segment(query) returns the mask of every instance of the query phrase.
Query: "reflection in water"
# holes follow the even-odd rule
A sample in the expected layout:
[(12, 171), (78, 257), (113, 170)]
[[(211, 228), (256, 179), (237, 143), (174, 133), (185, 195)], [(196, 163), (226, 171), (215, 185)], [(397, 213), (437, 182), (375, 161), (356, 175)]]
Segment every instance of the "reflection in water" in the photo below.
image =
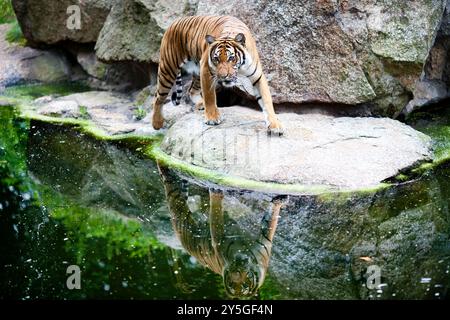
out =
[[(220, 192), (217, 185), (209, 185), (165, 168), (123, 146), (97, 141), (70, 129), (33, 122), (29, 131), (26, 122), (14, 120), (14, 115), (3, 110), (5, 121), (0, 136), (0, 266), (0, 296), (24, 299), (48, 298), (195, 299), (217, 299), (248, 296), (266, 299), (433, 299), (447, 297), (450, 284), (450, 166), (445, 165), (415, 180), (380, 191), (350, 194), (306, 195), (291, 195), (281, 201), (270, 194), (231, 189)], [(65, 287), (67, 264), (79, 264), (82, 270), (82, 291), (70, 291)], [(369, 286), (367, 270), (375, 266), (380, 269), (379, 286)]]
[(240, 225), (227, 215), (227, 209), (223, 206), (224, 198), (222, 191), (215, 189), (208, 190), (197, 188), (190, 188), (186, 181), (180, 180), (166, 168), (159, 165), (159, 169), (166, 193), (168, 207), (172, 215), (172, 224), (175, 231), (184, 248), (203, 265), (223, 276), (224, 285), (227, 293), (230, 297), (247, 297), (255, 295), (263, 283), (268, 269), (272, 246), (272, 241), (277, 226), (281, 203), (280, 199), (274, 199), (271, 206), (260, 221), (255, 221), (254, 225), (257, 230), (250, 230)]

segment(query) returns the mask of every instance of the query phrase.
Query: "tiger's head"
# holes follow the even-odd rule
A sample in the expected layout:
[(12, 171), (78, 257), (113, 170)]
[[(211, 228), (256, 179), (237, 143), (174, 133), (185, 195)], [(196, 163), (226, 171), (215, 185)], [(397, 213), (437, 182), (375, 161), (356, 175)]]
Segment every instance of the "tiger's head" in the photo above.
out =
[(214, 82), (226, 87), (231, 87), (236, 85), (238, 71), (240, 67), (245, 61), (245, 36), (243, 33), (239, 33), (233, 38), (216, 38), (210, 35), (205, 36), (206, 41), (209, 45), (209, 65), (213, 78)]
[(253, 261), (252, 260), (249, 255), (241, 252), (234, 257), (231, 261), (225, 265), (223, 272), (224, 287), (228, 296), (235, 298), (243, 298), (247, 297), (249, 298), (255, 295), (257, 291), (264, 281), (265, 275), (265, 270), (260, 263)]

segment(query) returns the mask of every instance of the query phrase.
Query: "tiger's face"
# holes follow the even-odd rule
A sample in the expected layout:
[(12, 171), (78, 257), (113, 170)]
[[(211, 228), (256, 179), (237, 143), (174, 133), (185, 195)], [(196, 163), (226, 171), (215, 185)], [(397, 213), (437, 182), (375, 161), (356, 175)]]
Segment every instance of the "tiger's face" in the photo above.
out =
[(234, 38), (221, 38), (217, 39), (209, 35), (206, 36), (206, 40), (209, 45), (209, 66), (215, 79), (212, 80), (225, 87), (231, 87), (237, 85), (237, 79), (238, 71), (245, 59), (244, 44), (245, 46), (245, 38), (244, 34), (240, 33)]
[(265, 274), (265, 270), (261, 268), (259, 263), (253, 262), (251, 258), (245, 254), (240, 253), (228, 264), (224, 267), (223, 274), (224, 286), (228, 295), (229, 296), (235, 298), (242, 298), (254, 296), (264, 280)]

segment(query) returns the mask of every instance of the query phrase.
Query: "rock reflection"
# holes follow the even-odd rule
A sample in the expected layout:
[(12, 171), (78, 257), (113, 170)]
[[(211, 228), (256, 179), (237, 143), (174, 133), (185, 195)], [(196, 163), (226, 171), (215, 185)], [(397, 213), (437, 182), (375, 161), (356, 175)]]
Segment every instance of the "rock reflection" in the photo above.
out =
[[(281, 198), (267, 199), (262, 199), (267, 205), (266, 209), (257, 214), (250, 214), (240, 211), (240, 203), (234, 195), (227, 195), (227, 200), (222, 190), (190, 185), (180, 179), (170, 170), (163, 166), (159, 165), (159, 170), (164, 185), (168, 206), (172, 216), (172, 223), (175, 233), (185, 249), (202, 264), (223, 277), (223, 282), (227, 295), (234, 298), (253, 297), (262, 285), (266, 276), (272, 249), (272, 241), (275, 233), (282, 204)], [(229, 202), (235, 201), (234, 205)]]
[[(449, 207), (449, 166), (444, 166), (435, 172), (412, 181), (374, 192), (363, 192), (315, 195), (290, 195), (280, 200), (272, 195), (248, 191), (233, 190), (219, 191), (216, 185), (211, 185), (183, 175), (159, 165), (174, 229), (184, 248), (202, 264), (222, 276), (227, 293), (232, 297), (252, 296), (260, 288), (259, 295), (276, 292), (280, 298), (307, 299), (408, 299), (441, 298), (446, 296), (449, 283), (450, 254), (448, 249), (450, 224)], [(423, 278), (431, 279), (428, 283), (423, 283)], [(261, 288), (265, 278), (268, 285)], [(277, 220), (282, 206), (281, 220)], [(378, 269), (378, 274), (370, 272)]]

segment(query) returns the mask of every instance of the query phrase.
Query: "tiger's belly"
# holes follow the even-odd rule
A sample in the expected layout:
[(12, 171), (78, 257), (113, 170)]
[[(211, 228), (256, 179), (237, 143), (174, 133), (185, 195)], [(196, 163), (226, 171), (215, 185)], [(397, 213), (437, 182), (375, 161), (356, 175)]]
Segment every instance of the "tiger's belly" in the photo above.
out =
[(196, 76), (200, 76), (200, 68), (199, 63), (189, 60), (183, 64), (182, 68), (186, 73), (191, 74)]

